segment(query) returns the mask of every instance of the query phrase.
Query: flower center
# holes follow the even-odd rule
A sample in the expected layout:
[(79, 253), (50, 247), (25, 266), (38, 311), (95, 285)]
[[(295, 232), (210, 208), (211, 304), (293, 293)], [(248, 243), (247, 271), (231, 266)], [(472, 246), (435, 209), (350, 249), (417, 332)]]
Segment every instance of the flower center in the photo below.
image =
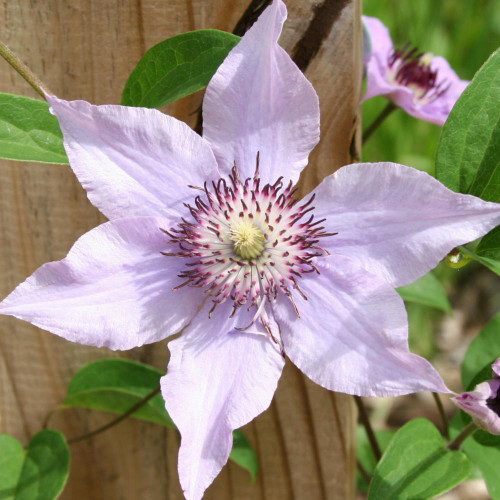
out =
[(264, 252), (265, 236), (261, 229), (254, 224), (248, 221), (242, 220), (232, 224), (230, 227), (230, 236), (233, 242), (234, 242), (233, 247), (236, 254), (243, 259), (254, 259), (260, 256)]
[(388, 64), (390, 69), (387, 73), (387, 81), (393, 85), (403, 85), (410, 89), (414, 94), (415, 102), (420, 105), (428, 104), (445, 93), (450, 88), (446, 81), (442, 79), (438, 84), (438, 71), (431, 68), (431, 63), (434, 56), (432, 53), (419, 53), (417, 48), (410, 48), (408, 43), (400, 50), (395, 50), (389, 57)]
[(189, 221), (183, 218), (176, 228), (162, 229), (170, 238), (170, 243), (176, 245), (176, 252), (161, 252), (168, 256), (188, 258), (185, 269), (178, 276), (184, 280), (176, 289), (184, 286), (203, 287), (214, 304), (209, 314), (220, 304), (230, 299), (233, 303), (233, 316), (241, 306), (246, 305), (248, 310), (255, 308), (255, 313), (249, 327), (258, 319), (274, 340), (265, 308), (266, 303), (271, 304), (281, 292), (292, 302), (297, 314), (299, 313), (293, 297), (294, 291), (307, 300), (297, 281), (304, 273), (319, 272), (314, 259), (325, 255), (327, 251), (317, 245), (321, 238), (335, 235), (326, 231), (321, 224), (325, 219), (315, 220), (312, 214), (314, 195), (302, 204), (293, 196), (296, 192), (291, 181), (285, 188), (281, 177), (274, 184), (260, 185), (258, 156), (254, 177), (241, 181), (236, 165), (228, 179), (221, 178), (209, 189), (207, 183), (203, 187), (189, 186), (203, 192), (204, 196), (195, 196), (193, 205), (186, 204), (194, 221)]
[(496, 397), (492, 398), (486, 400), (486, 406), (494, 412), (500, 417), (500, 388), (497, 393)]

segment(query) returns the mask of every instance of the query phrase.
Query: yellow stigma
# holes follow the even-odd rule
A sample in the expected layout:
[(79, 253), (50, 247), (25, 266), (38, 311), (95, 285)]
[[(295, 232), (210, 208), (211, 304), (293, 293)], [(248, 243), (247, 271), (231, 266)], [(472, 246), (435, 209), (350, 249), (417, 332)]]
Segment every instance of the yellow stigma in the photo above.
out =
[(430, 66), (431, 63), (434, 56), (432, 53), (428, 52), (419, 57), (419, 62), (422, 64), (426, 66)]
[(240, 221), (231, 225), (230, 236), (232, 241), (234, 242), (233, 247), (236, 254), (243, 259), (254, 259), (260, 256), (264, 250), (265, 238), (261, 229), (249, 221)]

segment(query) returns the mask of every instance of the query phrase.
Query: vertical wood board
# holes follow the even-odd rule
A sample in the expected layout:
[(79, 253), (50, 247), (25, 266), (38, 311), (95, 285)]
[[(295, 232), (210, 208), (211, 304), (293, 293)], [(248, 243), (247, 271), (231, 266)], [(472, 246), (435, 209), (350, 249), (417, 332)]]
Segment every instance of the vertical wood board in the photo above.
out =
[[(217, 28), (231, 32), (250, 0), (74, 0), (0, 0), (0, 36), (58, 96), (68, 99), (84, 99), (97, 104), (119, 102), (126, 79), (146, 49), (166, 38), (192, 29)], [(349, 397), (323, 390), (304, 377), (288, 362), (271, 408), (243, 429), (258, 452), (261, 471), (255, 484), (250, 483), (247, 473), (233, 464), (228, 465), (207, 492), (206, 499), (346, 499), (354, 497), (354, 409)], [(286, 50), (293, 55), (309, 29), (308, 40), (320, 40), (316, 51), (305, 71), (320, 96), (322, 138), (301, 181), (304, 194), (322, 178), (357, 157), (360, 93), (361, 89), (360, 0), (288, 0), (289, 17), (281, 41)], [(80, 235), (106, 220), (90, 203), (68, 167), (62, 166), (0, 161), (0, 294), (2, 298), (44, 262), (61, 259)], [(169, 357), (165, 342), (121, 353), (75, 345), (14, 318), (0, 317), (0, 432), (12, 434), (25, 442), (39, 430), (48, 411), (64, 398), (68, 381), (74, 372), (90, 360), (119, 355), (153, 364), (164, 371)], [(176, 433), (147, 423), (128, 421), (92, 440), (72, 445), (72, 464), (70, 478), (62, 499), (182, 499), (176, 471), (179, 439)], [(107, 422), (110, 416), (79, 409), (54, 416), (50, 423), (72, 438)], [(0, 91), (37, 97), (29, 86), (0, 59)], [(191, 113), (201, 104), (202, 92), (167, 106), (165, 111), (195, 126), (196, 116)]]

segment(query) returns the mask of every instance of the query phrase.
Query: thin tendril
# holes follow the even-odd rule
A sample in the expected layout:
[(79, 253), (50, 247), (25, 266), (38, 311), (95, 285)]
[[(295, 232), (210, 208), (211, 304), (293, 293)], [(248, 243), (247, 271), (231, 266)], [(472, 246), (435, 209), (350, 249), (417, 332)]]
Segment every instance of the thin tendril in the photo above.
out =
[(150, 400), (155, 396), (160, 393), (161, 388), (157, 387), (151, 392), (142, 399), (135, 404), (128, 410), (117, 418), (105, 425), (85, 434), (68, 440), (68, 444), (72, 444), (78, 442), (91, 438), (115, 426), (132, 415), (136, 411), (145, 405)]

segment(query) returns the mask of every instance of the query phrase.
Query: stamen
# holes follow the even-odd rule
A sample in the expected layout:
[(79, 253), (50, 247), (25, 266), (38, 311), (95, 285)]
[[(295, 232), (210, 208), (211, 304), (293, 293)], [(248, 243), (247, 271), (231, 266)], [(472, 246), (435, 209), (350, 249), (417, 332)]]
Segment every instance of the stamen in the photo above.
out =
[(414, 92), (415, 100), (421, 105), (429, 103), (442, 95), (450, 87), (445, 80), (441, 80), (438, 84), (438, 70), (431, 69), (431, 63), (434, 56), (430, 53), (419, 53), (417, 48), (410, 48), (410, 44), (406, 44), (402, 49), (396, 50), (389, 56), (388, 63), (390, 70), (387, 74), (387, 80), (394, 85), (404, 85)]
[(284, 294), (293, 306), (298, 318), (300, 314), (294, 295), (298, 294), (306, 301), (307, 297), (297, 284), (297, 280), (307, 273), (321, 272), (314, 261), (330, 253), (318, 245), (319, 239), (337, 234), (325, 231), (324, 219), (314, 221), (314, 194), (298, 206), (299, 199), (295, 198), (296, 190), (291, 182), (285, 183), (282, 177), (261, 187), (259, 174), (260, 154), (257, 153), (254, 177), (242, 181), (236, 163), (232, 169), (228, 180), (222, 178), (208, 186), (206, 181), (202, 187), (192, 185), (188, 187), (204, 193), (194, 197), (194, 204), (185, 204), (193, 219), (192, 223), (182, 218), (177, 227), (161, 230), (177, 248), (160, 253), (168, 257), (187, 258), (186, 267), (178, 274), (184, 281), (173, 289), (177, 290), (185, 286), (205, 288), (205, 292), (212, 297), (213, 303), (208, 314), (210, 318), (218, 305), (230, 299), (233, 305), (230, 317), (236, 317), (238, 310), (247, 303), (249, 311), (256, 307), (249, 326), (235, 328), (240, 331), (247, 331), (258, 321), (265, 332), (283, 351), (282, 342), (273, 333), (266, 309), (266, 303), (272, 308), (280, 293)]

